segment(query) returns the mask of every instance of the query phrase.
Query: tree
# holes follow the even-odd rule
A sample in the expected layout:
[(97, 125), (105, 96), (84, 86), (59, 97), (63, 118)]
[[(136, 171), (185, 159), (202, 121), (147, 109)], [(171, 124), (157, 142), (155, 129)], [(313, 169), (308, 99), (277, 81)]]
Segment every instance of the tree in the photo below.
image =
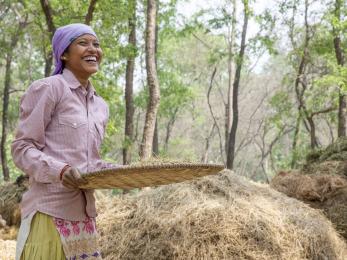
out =
[[(293, 158), (291, 164), (293, 168), (295, 166), (296, 158), (295, 154), (300, 128), (301, 122), (304, 116), (308, 117), (308, 114), (304, 98), (305, 93), (308, 87), (306, 78), (305, 69), (307, 65), (309, 57), (309, 45), (311, 38), (309, 31), (308, 16), (308, 9), (309, 5), (307, 0), (305, 0), (305, 14), (304, 19), (305, 27), (304, 40), (302, 54), (300, 58), (300, 62), (299, 64), (294, 86), (297, 100), (298, 102), (298, 113), (294, 135), (292, 148), (293, 150)], [(315, 132), (315, 127), (312, 117), (310, 121), (311, 130), (309, 130), (311, 134), (311, 147), (313, 148), (317, 146), (317, 142)], [(293, 37), (293, 32), (291, 35), (293, 43), (294, 41)], [(307, 125), (306, 121), (303, 122), (308, 126)], [(292, 8), (296, 8), (295, 6)], [(300, 85), (302, 86), (300, 89)]]
[[(52, 9), (50, 5), (49, 0), (40, 0), (41, 6), (44, 13), (48, 29), (50, 42), (51, 41), (56, 30), (56, 27), (53, 21), (53, 18)], [(51, 72), (51, 68), (53, 63), (53, 54), (52, 50), (49, 50), (47, 54), (45, 56), (45, 66), (44, 73), (45, 77), (48, 77), (49, 76)]]
[[(158, 120), (158, 116), (157, 116), (155, 121), (155, 125), (153, 138), (152, 149), (152, 155), (155, 157), (159, 155), (159, 137)], [(156, 0), (157, 7), (156, 10), (156, 18), (155, 37), (155, 64), (157, 69), (158, 67), (158, 46), (159, 24), (159, 15), (158, 17), (159, 11), (158, 13), (159, 7), (159, 0)]]
[(225, 116), (226, 114), (225, 123), (225, 150), (226, 154), (228, 153), (228, 149), (230, 132), (231, 128), (232, 120), (232, 112), (231, 114), (232, 108), (232, 100), (233, 78), (234, 56), (234, 49), (236, 33), (236, 18), (237, 20), (236, 13), (237, 9), (236, 0), (232, 0), (233, 8), (232, 21), (231, 25), (230, 36), (228, 42), (228, 89), (227, 102), (225, 105)]
[(238, 98), (241, 73), (246, 45), (246, 37), (248, 25), (249, 13), (250, 12), (248, 4), (248, 0), (243, 0), (244, 14), (244, 18), (242, 32), (241, 40), (240, 49), (237, 59), (235, 75), (233, 85), (233, 102), (232, 106), (233, 110), (233, 119), (230, 133), (229, 137), (229, 141), (227, 159), (227, 169), (233, 169), (235, 156), (235, 151), (236, 135), (238, 123), (238, 118), (239, 114), (238, 109)]
[(133, 118), (134, 114), (133, 91), (133, 84), (135, 63), (136, 49), (136, 0), (129, 1), (130, 16), (128, 21), (129, 29), (129, 33), (128, 42), (130, 51), (126, 67), (126, 75), (125, 98), (126, 109), (125, 128), (125, 138), (123, 146), (123, 164), (129, 164), (131, 161), (131, 146), (133, 142)]
[[(334, 20), (332, 23), (334, 39), (333, 40), (337, 64), (342, 67), (344, 66), (344, 54), (341, 45), (341, 30), (339, 29), (341, 26), (341, 7), (342, 1), (340, 0), (335, 0)], [(338, 116), (338, 137), (345, 136), (346, 136), (346, 127), (347, 105), (346, 96), (344, 93), (343, 86), (339, 85), (339, 93)]]
[(97, 1), (98, 0), (91, 0), (88, 8), (87, 14), (86, 14), (84, 23), (88, 25), (90, 25), (91, 22), (93, 18), (93, 15)]
[(12, 63), (15, 49), (23, 30), (27, 25), (27, 20), (28, 16), (26, 14), (18, 17), (19, 11), (17, 10), (12, 10), (13, 14), (17, 16), (18, 22), (14, 31), (11, 36), (10, 42), (7, 48), (6, 58), (5, 73), (5, 77), (3, 95), (2, 118), (2, 133), (0, 147), (0, 151), (2, 167), (3, 174), (5, 182), (10, 180), (10, 178), (6, 146), (8, 126), (8, 114), (10, 91), (11, 91)]
[(149, 98), (147, 107), (146, 116), (142, 140), (140, 148), (140, 155), (141, 159), (146, 159), (151, 157), (152, 151), (153, 140), (155, 125), (156, 118), (160, 100), (160, 90), (156, 67), (155, 49), (156, 13), (156, 0), (147, 0), (147, 12), (146, 35), (146, 58), (147, 80), (149, 92)]
[[(315, 66), (314, 59), (318, 59), (319, 51), (315, 50), (314, 41), (315, 43), (316, 31), (317, 25), (309, 25), (309, 10), (310, 4), (308, 0), (304, 0), (304, 16), (303, 39), (302, 46), (296, 44), (294, 38), (294, 14), (292, 18), (290, 37), (294, 51), (295, 49), (299, 54), (299, 60), (296, 77), (294, 83), (295, 94), (298, 105), (298, 110), (292, 146), (293, 153), (291, 167), (295, 168), (297, 159), (297, 146), (300, 130), (300, 125), (303, 124), (310, 137), (310, 148), (314, 149), (319, 146), (319, 142), (316, 131), (317, 125), (315, 118), (319, 115), (329, 113), (336, 110), (336, 108), (334, 104), (327, 105), (331, 103), (328, 98), (318, 104), (321, 98), (312, 96), (311, 95), (317, 91), (319, 91), (315, 79), (316, 75), (320, 73), (318, 66)], [(294, 3), (293, 10), (297, 8)], [(339, 103), (341, 104), (341, 95)]]

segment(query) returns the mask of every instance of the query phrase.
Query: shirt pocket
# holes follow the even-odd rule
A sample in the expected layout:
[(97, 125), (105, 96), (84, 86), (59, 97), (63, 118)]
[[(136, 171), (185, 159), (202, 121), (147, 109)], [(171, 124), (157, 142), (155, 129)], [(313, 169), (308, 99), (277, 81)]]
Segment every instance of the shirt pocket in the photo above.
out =
[(101, 140), (103, 139), (104, 135), (104, 128), (102, 123), (98, 122), (94, 122), (94, 126), (96, 133), (100, 136)]
[(100, 142), (103, 140), (105, 131), (104, 130), (104, 126), (102, 122), (96, 121), (94, 123), (94, 129), (97, 136)]
[(59, 115), (58, 118), (59, 124), (62, 125), (70, 127), (76, 129), (86, 125), (87, 123), (87, 122), (86, 118), (73, 116), (74, 115)]
[(94, 133), (94, 139), (97, 149), (100, 149), (100, 147), (104, 138), (104, 127), (103, 123), (98, 120), (95, 120), (91, 128), (92, 128), (92, 132)]

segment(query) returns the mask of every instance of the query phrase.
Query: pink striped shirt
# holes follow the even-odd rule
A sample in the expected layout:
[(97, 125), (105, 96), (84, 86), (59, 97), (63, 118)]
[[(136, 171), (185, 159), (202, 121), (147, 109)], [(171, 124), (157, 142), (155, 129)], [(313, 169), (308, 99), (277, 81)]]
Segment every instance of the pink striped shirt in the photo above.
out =
[(67, 188), (60, 183), (59, 175), (64, 166), (68, 164), (78, 169), (83, 173), (108, 167), (113, 166), (101, 160), (99, 151), (108, 118), (108, 107), (105, 101), (97, 94), (90, 82), (87, 90), (83, 88), (70, 70), (65, 69), (63, 73), (35, 81), (31, 85), (21, 99), (19, 123), (15, 139), (12, 144), (12, 155), (16, 166), (29, 176), (30, 187), (23, 196), (21, 206), (23, 219), (35, 210), (55, 217), (73, 221), (84, 220), (86, 216), (96, 217), (94, 190), (76, 190)]

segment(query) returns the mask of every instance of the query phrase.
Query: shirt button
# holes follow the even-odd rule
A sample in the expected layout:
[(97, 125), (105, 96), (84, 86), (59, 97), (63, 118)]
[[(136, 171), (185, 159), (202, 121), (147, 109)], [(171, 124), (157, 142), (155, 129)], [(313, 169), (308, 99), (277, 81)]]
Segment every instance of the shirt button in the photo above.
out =
[(74, 126), (77, 126), (77, 123), (73, 123)]

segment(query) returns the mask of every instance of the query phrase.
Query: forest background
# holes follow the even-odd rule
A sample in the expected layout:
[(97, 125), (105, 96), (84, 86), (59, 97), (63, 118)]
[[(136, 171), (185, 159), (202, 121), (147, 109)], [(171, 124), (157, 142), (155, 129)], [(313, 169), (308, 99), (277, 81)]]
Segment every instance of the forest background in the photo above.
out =
[(310, 151), (319, 149), (346, 135), (346, 107), (347, 73), (345, 58), (347, 43), (347, 3), (342, 0), (227, 0), (213, 1), (173, 0), (127, 0), (39, 0), (0, 0), (0, 46), (1, 136), (0, 151), (3, 177), (0, 182), (14, 180), (21, 172), (14, 166), (10, 153), (10, 147), (18, 120), (20, 98), (33, 80), (50, 75), (53, 68), (51, 39), (57, 27), (76, 22), (90, 24), (98, 35), (104, 54), (101, 70), (91, 79), (98, 93), (109, 103), (110, 117), (102, 149), (102, 158), (121, 164), (126, 164), (153, 156), (189, 161), (197, 161), (207, 163), (222, 163), (239, 174), (255, 180), (268, 182), (279, 169), (299, 168)]

